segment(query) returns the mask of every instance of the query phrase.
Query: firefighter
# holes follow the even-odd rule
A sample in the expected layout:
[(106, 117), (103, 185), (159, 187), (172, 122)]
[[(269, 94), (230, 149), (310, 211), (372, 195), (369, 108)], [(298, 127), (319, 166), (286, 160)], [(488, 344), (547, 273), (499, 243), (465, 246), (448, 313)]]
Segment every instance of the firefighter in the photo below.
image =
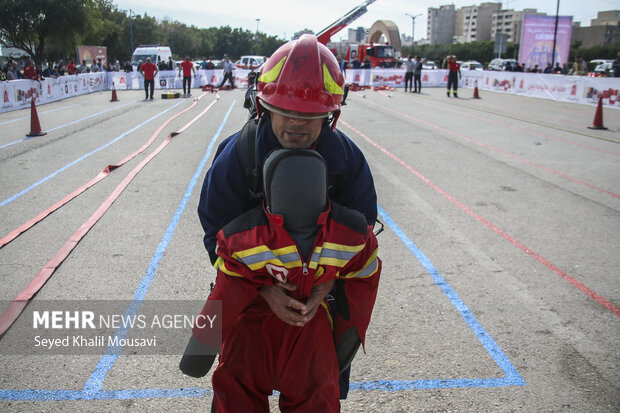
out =
[(449, 71), (448, 75), (447, 92), (447, 97), (450, 97), (450, 90), (452, 86), (452, 91), (453, 97), (458, 98), (458, 81), (461, 77), (460, 64), (456, 60), (456, 55), (451, 55), (447, 57), (447, 67)]
[[(265, 161), (263, 171), (264, 203), (234, 219), (218, 233), (217, 253), (220, 258), (216, 283), (198, 319), (213, 319), (221, 304), (221, 339), (223, 343), (218, 365), (213, 375), (213, 412), (269, 411), (268, 396), (275, 390), (280, 391), (280, 410), (339, 412), (339, 396), (338, 374), (348, 360), (346, 355), (338, 356), (333, 342), (348, 331), (355, 332), (363, 342), (376, 296), (382, 263), (377, 256), (377, 240), (365, 218), (358, 212), (330, 202), (327, 198), (327, 171), (325, 161), (315, 150), (278, 149), (272, 152)], [(297, 287), (291, 294), (295, 299), (308, 303), (316, 300), (319, 304), (313, 317), (302, 327), (290, 325), (279, 319), (259, 295), (260, 287), (284, 281)], [(325, 286), (331, 286), (336, 279), (343, 280), (347, 295), (354, 297), (350, 302), (347, 319), (332, 311), (322, 298)], [(197, 323), (193, 330), (193, 339), (207, 348), (216, 348), (220, 337), (206, 324)]]
[[(333, 53), (312, 35), (307, 34), (294, 41), (288, 42), (273, 53), (263, 66), (257, 84), (255, 103), (258, 119), (255, 132), (252, 136), (255, 153), (250, 159), (257, 162), (260, 169), (267, 155), (274, 149), (300, 149), (313, 148), (326, 160), (328, 173), (328, 195), (332, 201), (361, 212), (371, 226), (375, 224), (377, 213), (377, 201), (373, 179), (364, 155), (354, 142), (336, 128), (344, 93), (344, 79)], [(220, 144), (213, 163), (204, 180), (198, 208), (199, 218), (205, 232), (204, 243), (212, 263), (216, 262), (216, 237), (220, 229), (235, 218), (262, 202), (262, 195), (250, 190), (246, 165), (240, 158), (237, 144), (243, 135), (240, 130)], [(297, 286), (287, 283), (261, 287), (260, 293), (275, 315), (287, 324), (301, 326), (309, 322), (316, 309), (307, 307), (306, 303), (293, 297)], [(348, 393), (348, 368), (341, 376), (340, 397), (344, 399)], [(338, 302), (343, 291), (336, 282), (336, 289), (332, 292)]]

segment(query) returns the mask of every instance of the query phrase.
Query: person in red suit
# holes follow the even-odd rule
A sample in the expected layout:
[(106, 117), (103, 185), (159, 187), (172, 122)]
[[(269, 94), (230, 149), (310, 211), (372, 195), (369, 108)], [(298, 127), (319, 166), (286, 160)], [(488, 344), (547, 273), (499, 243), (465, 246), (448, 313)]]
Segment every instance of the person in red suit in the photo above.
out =
[(144, 78), (145, 100), (149, 99), (149, 86), (150, 88), (150, 100), (154, 100), (154, 79), (158, 72), (159, 71), (156, 65), (152, 63), (150, 57), (147, 57), (146, 62), (140, 66), (139, 71)]
[(185, 60), (180, 64), (178, 73), (180, 76), (183, 71), (183, 92), (184, 96), (191, 96), (191, 84), (192, 72), (195, 77), (195, 69), (192, 62), (190, 61), (190, 57), (186, 56)]

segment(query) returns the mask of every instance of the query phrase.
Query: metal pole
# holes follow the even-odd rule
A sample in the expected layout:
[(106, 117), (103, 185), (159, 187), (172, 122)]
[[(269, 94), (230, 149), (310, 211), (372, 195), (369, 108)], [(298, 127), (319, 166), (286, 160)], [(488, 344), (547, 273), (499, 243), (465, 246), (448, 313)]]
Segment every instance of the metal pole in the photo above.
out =
[(411, 54), (413, 57), (414, 53), (414, 40), (415, 18), (416, 18), (422, 15), (423, 14), (418, 14), (414, 16), (411, 15), (407, 13), (404, 14), (412, 18), (412, 45)]
[(558, 22), (559, 18), (559, 6), (560, 0), (557, 0), (556, 13), (555, 20), (554, 39), (553, 44), (552, 59), (551, 63), (552, 71), (555, 64), (556, 45), (557, 41)]
[(131, 50), (130, 55), (132, 55), (134, 50), (133, 43), (133, 36), (132, 19), (132, 10), (129, 10), (130, 16), (130, 34)]
[(502, 2), (498, 2), (498, 7), (497, 24), (496, 35), (498, 51), (497, 58), (501, 58), (501, 45), (502, 41), (501, 36), (501, 28), (500, 19)]

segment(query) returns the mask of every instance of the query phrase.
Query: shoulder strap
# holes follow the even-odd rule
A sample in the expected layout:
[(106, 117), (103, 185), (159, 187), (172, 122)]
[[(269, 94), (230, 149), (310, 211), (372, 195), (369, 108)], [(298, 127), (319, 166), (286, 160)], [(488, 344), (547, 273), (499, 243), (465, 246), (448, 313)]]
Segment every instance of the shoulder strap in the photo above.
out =
[(246, 181), (249, 193), (249, 198), (253, 203), (257, 200), (262, 199), (263, 195), (262, 186), (262, 181), (256, 154), (256, 147), (258, 123), (258, 119), (250, 119), (243, 127), (237, 140), (236, 147), (237, 153)]

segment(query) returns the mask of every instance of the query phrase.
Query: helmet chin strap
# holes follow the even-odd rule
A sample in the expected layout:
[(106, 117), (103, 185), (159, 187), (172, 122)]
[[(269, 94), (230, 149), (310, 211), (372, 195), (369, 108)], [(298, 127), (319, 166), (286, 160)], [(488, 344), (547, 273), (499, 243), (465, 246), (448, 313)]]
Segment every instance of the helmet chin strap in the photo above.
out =
[(330, 123), (332, 131), (334, 131), (336, 128), (337, 120), (338, 120), (341, 113), (340, 109), (336, 111), (332, 112), (328, 118), (328, 123)]

